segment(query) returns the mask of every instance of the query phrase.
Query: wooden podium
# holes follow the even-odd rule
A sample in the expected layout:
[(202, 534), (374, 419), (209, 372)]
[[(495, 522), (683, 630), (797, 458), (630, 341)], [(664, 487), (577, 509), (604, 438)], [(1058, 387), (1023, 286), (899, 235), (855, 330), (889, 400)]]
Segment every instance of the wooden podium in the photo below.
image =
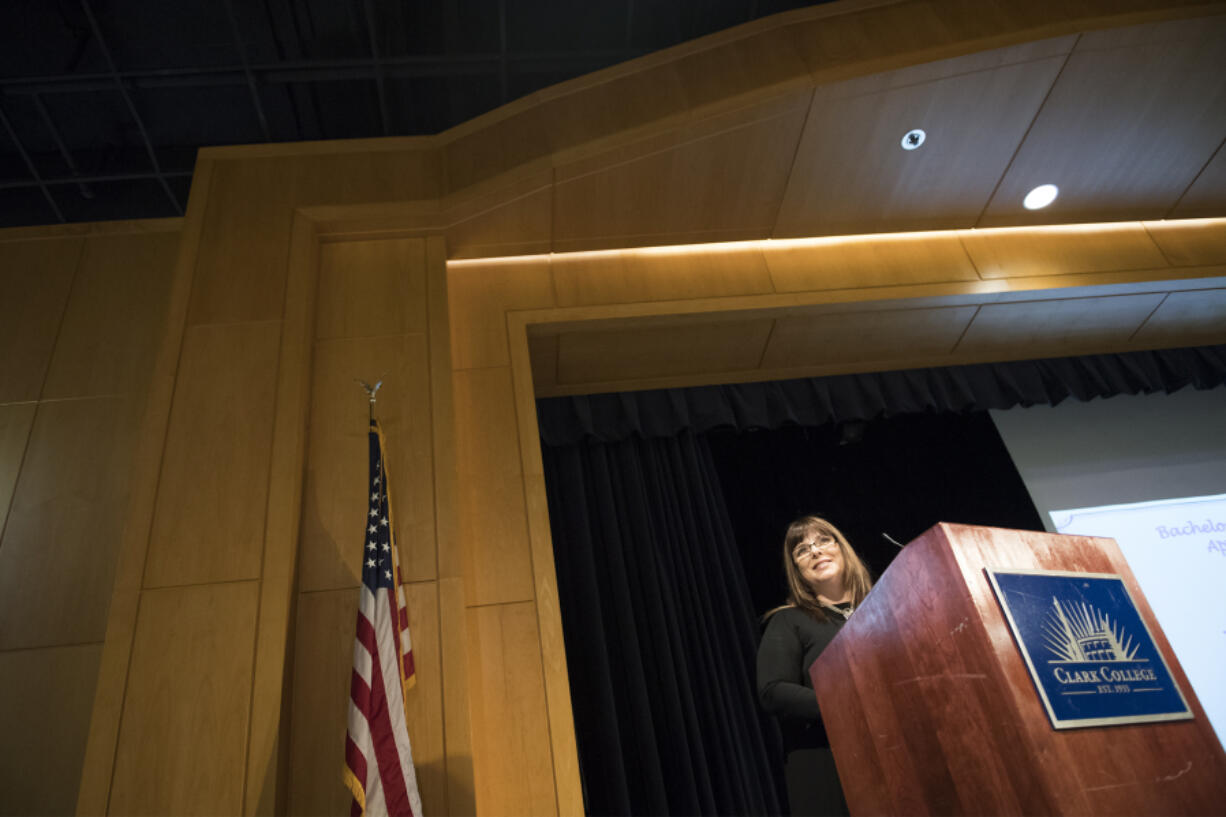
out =
[[(939, 523), (902, 550), (865, 601), (810, 670), (852, 815), (988, 815), (1043, 814), (1057, 815), (1226, 814), (1226, 755), (1114, 540), (966, 526)], [(1054, 729), (983, 567), (1120, 574), (1194, 716), (1191, 720), (1065, 729)]]

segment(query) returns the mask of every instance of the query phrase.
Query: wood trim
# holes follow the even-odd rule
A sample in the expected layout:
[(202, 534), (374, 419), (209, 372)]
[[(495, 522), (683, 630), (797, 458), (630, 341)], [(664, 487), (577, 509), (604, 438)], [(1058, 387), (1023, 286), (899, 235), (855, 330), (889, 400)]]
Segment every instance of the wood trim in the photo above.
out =
[(288, 725), (283, 718), (294, 598), (306, 452), (306, 437), (309, 411), (319, 253), (313, 222), (299, 214), (295, 214), (291, 237), (285, 306), (282, 320), (271, 459), (266, 510), (259, 607), (244, 790), (244, 815), (282, 813), (286, 796), (280, 778), (283, 755), (289, 750), (285, 737)]
[(526, 325), (520, 318), (521, 313), (508, 312), (507, 323), (515, 406), (524, 483), (524, 496), (527, 512), (535, 598), (558, 809), (560, 815), (582, 815), (584, 807), (562, 623), (545, 484)]
[(448, 815), (476, 815), (476, 795), (469, 697), (470, 691), (467, 651), (470, 637), (467, 625), (468, 614), (464, 602), (463, 578), (440, 577), (438, 605), (440, 650), (442, 665), (444, 748), (448, 786), (446, 797)]
[(455, 427), (445, 243), (441, 236), (434, 235), (426, 239), (426, 264), (431, 415), (433, 428), (434, 496), (438, 574), (439, 578), (459, 578), (464, 575), (455, 509), (457, 500)]
[(448, 783), (446, 798), (448, 814), (467, 814), (476, 812), (469, 696), (463, 549), (460, 539), (457, 515), (458, 490), (456, 440), (445, 241), (440, 235), (429, 235), (425, 242), (425, 250), (431, 422), (432, 426), (435, 536), (438, 583), (438, 611), (443, 707), (443, 747)]
[(108, 808), (121, 716), (162, 459), (196, 263), (212, 176), (213, 164), (204, 159), (197, 163), (186, 213), (168, 306), (165, 329), (152, 373), (133, 466), (133, 474), (117, 565), (77, 804), (78, 815), (106, 814)]
[(1021, 300), (1065, 299), (1073, 295), (1108, 295), (1217, 288), (1226, 282), (1226, 265), (1167, 271), (1131, 271), (1123, 273), (1097, 273), (1002, 281), (911, 285), (719, 298), (525, 310), (518, 315), (533, 336), (559, 334), (563, 332), (650, 325), (657, 319), (689, 317), (702, 322), (748, 317), (750, 313), (770, 312), (780, 317), (817, 307), (848, 310), (857, 308), (886, 309), (914, 305), (921, 299), (925, 306), (994, 303)]

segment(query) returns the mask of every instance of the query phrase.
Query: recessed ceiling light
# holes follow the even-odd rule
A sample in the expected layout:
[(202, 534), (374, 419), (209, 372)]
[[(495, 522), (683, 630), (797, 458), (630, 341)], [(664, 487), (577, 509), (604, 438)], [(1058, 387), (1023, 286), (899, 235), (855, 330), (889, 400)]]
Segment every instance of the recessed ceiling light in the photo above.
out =
[(909, 131), (902, 137), (901, 145), (904, 150), (914, 150), (921, 146), (926, 138), (926, 134), (924, 130), (916, 128)]
[(1026, 209), (1033, 210), (1044, 208), (1053, 202), (1056, 198), (1058, 194), (1058, 189), (1056, 185), (1050, 184), (1043, 184), (1032, 189), (1024, 198), (1023, 204)]

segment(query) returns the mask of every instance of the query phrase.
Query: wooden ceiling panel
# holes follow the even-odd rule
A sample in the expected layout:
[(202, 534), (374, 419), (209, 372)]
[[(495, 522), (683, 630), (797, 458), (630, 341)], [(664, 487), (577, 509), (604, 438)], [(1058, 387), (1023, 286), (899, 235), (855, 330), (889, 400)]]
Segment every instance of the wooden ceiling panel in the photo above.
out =
[[(547, 138), (554, 152), (576, 147), (668, 117), (686, 109), (685, 84), (673, 62), (655, 62), (635, 71), (616, 68), (538, 91), (549, 127)], [(599, 93), (582, 93), (583, 88), (597, 88)]]
[(771, 28), (730, 42), (719, 54), (703, 48), (677, 60), (676, 70), (683, 83), (685, 99), (690, 106), (718, 104), (730, 97), (758, 95), (762, 88), (808, 87), (810, 83), (807, 67), (795, 48), (792, 33), (784, 28)]
[(454, 196), (445, 201), (442, 214), (449, 257), (454, 259), (527, 254), (549, 252), (552, 245), (552, 170), (544, 170), (482, 195)]
[(845, 80), (823, 84), (818, 93), (824, 101), (882, 93), (908, 87), (1055, 57), (1066, 58), (1077, 42), (1077, 36), (1069, 35), (966, 54), (952, 58), (920, 63), (892, 70), (868, 74)]
[(512, 114), (502, 113), (497, 127), (479, 128), (480, 119), (459, 127), (442, 149), (447, 192), (454, 193), (512, 170), (521, 171), (538, 166), (542, 169), (548, 168), (551, 145), (549, 123), (541, 107), (524, 102), (511, 103), (521, 109)]
[(817, 366), (842, 363), (945, 355), (951, 352), (977, 310), (973, 306), (831, 314), (779, 319), (771, 336), (762, 363), (764, 369)]
[[(1086, 35), (1073, 52), (978, 226), (995, 226), (1058, 222), (1164, 218), (1221, 145), (1226, 128), (1226, 15)], [(1060, 198), (1050, 207), (1032, 212), (1022, 208), (1022, 198), (1034, 186), (1052, 182), (1060, 187)]]
[(1132, 336), (1163, 300), (1164, 292), (1144, 294), (987, 304), (981, 307), (956, 349), (956, 355), (983, 359), (1019, 359), (1125, 348)]
[(558, 151), (554, 156), (556, 182), (563, 183), (626, 165), (651, 156), (738, 130), (807, 110), (812, 94), (811, 88), (786, 92), (727, 110), (716, 111), (700, 117), (674, 116), (670, 126), (646, 130), (636, 130), (613, 135), (577, 149)]
[(979, 275), (956, 235), (947, 234), (941, 236), (907, 235), (902, 236), (838, 237), (793, 244), (783, 242), (767, 248), (764, 257), (776, 290), (780, 292), (790, 292), (865, 287), (904, 283), (913, 284), (952, 281), (976, 280)]
[(581, 331), (558, 336), (558, 383), (563, 385), (644, 379), (665, 376), (750, 370), (758, 367), (772, 324), (768, 318), (741, 322), (719, 322), (605, 331)]
[(1143, 348), (1151, 348), (1226, 343), (1226, 289), (1186, 291), (1171, 293), (1145, 323), (1133, 339), (1135, 344)]
[[(1057, 75), (1064, 57), (1050, 57), (847, 98), (845, 83), (823, 86), (817, 90), (773, 236), (777, 237), (861, 233), (973, 226)], [(924, 128), (928, 138), (918, 150), (905, 151), (899, 142), (912, 128)]]
[(984, 230), (968, 231), (961, 234), (962, 243), (983, 278), (1031, 277), (1072, 273), (1130, 270), (1160, 269), (1168, 266), (1168, 262), (1143, 226), (1137, 222), (1117, 225), (1082, 225), (1062, 227), (1046, 227), (1040, 230)]
[(769, 237), (804, 118), (803, 108), (793, 108), (782, 114), (691, 141), (587, 174), (568, 178), (564, 168), (559, 168), (554, 201), (555, 252), (625, 246), (735, 240)]

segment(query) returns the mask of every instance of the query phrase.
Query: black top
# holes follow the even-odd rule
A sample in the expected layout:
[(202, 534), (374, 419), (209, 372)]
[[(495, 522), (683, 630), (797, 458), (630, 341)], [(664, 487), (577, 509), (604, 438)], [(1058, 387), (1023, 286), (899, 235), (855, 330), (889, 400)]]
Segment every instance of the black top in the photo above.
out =
[(829, 745), (820, 717), (817, 699), (809, 674), (809, 668), (843, 625), (844, 621), (836, 612), (823, 621), (798, 608), (786, 608), (772, 615), (766, 624), (757, 655), (757, 683), (760, 702), (764, 709), (778, 718), (783, 734), (785, 750), (790, 752), (795, 749)]

